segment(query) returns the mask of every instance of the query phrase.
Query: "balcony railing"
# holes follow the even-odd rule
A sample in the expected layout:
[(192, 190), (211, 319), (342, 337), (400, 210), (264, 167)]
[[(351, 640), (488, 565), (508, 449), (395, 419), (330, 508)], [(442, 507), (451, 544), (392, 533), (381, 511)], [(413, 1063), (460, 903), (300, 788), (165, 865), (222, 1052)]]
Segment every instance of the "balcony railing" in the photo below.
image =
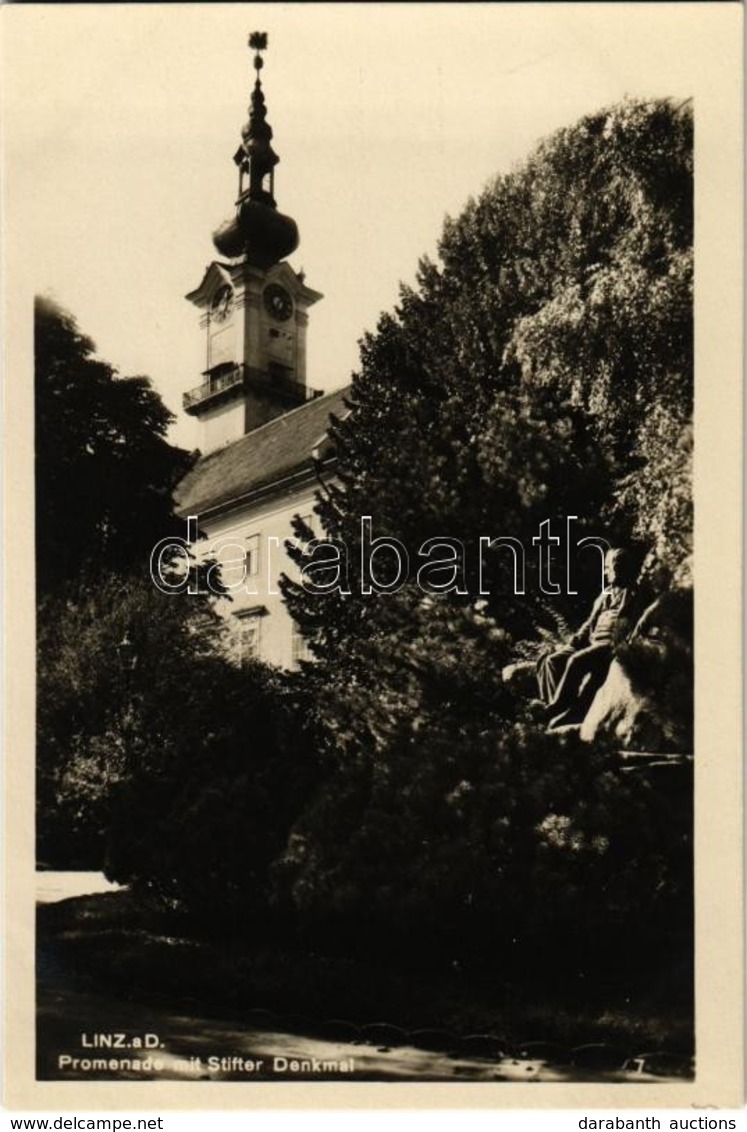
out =
[(282, 374), (270, 372), (264, 373), (236, 365), (235, 368), (212, 375), (206, 382), (190, 390), (183, 395), (183, 406), (186, 411), (194, 411), (196, 407), (233, 388), (242, 385), (260, 392), (278, 397), (293, 405), (299, 405), (322, 395), (322, 391), (313, 389)]
[(242, 383), (244, 374), (239, 366), (232, 370), (214, 375), (206, 382), (190, 390), (183, 395), (183, 407), (187, 411), (214, 396)]

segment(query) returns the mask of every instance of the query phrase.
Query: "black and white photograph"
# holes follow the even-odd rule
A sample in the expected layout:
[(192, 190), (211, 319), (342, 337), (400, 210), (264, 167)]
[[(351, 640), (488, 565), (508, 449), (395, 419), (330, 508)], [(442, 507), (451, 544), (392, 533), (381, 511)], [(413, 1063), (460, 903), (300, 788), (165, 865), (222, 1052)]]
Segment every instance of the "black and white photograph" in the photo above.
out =
[(36, 1105), (183, 1106), (253, 1106), (300, 1091), (315, 1104), (355, 1083), (396, 1099), (417, 1083), (485, 1107), (564, 1105), (564, 1091), (606, 1107), (741, 1103), (741, 909), (739, 679), (741, 221), (738, 142), (741, 9), (737, 4), (321, 4), (25, 5), (4, 11), (7, 326), (20, 377), (7, 370), (11, 470), (6, 545), (16, 650), (6, 653), (11, 727), (5, 794), (10, 826), (11, 970), (18, 1024), (29, 1028), (10, 1070)]

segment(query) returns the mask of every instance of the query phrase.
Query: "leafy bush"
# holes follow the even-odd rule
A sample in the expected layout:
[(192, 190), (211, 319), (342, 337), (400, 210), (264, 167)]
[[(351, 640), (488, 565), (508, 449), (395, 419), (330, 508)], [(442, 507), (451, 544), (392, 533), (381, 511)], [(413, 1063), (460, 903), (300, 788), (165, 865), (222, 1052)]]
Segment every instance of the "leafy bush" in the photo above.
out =
[(667, 941), (689, 932), (692, 914), (690, 881), (691, 813), (688, 785), (673, 791), (674, 775), (660, 792), (645, 775), (621, 773), (616, 751), (588, 747), (575, 737), (552, 735), (522, 721), (495, 736), (464, 727), (449, 737), (444, 726), (420, 732), (415, 740), (381, 755), (342, 762), (313, 806), (304, 813), (276, 870), (279, 893), (299, 910), (305, 929), (330, 946), (426, 966), (452, 958), (473, 963), (506, 963), (514, 973), (539, 963), (545, 973), (568, 967), (635, 966), (644, 947), (652, 962), (666, 953)]
[[(292, 680), (259, 664), (236, 668), (221, 651), (222, 623), (207, 605), (188, 595), (163, 595), (149, 581), (108, 577), (95, 588), (62, 601), (45, 600), (39, 635), (39, 730), (38, 827), (40, 859), (65, 866), (103, 867), (111, 879), (138, 884), (173, 907), (222, 921), (248, 919), (264, 904), (267, 866), (283, 845), (316, 772), (314, 749), (305, 726), (303, 701)], [(119, 670), (116, 648), (127, 631), (137, 656), (133, 671)]]

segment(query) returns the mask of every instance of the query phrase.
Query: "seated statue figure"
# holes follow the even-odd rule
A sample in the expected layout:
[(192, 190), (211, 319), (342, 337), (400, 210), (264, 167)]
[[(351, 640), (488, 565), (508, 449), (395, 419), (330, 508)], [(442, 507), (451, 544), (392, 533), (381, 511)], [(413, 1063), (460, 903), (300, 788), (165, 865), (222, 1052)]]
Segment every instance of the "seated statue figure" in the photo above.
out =
[(627, 636), (635, 623), (638, 601), (635, 584), (637, 574), (632, 555), (625, 549), (618, 548), (609, 550), (605, 557), (605, 588), (595, 602), (588, 618), (565, 646), (541, 658), (536, 669), (540, 695), (546, 706), (545, 711), (551, 729), (581, 724), (599, 688), (605, 680), (617, 647)]
[(693, 599), (691, 561), (687, 558), (676, 570), (667, 590), (646, 608), (626, 642), (619, 647), (604, 684), (597, 694), (581, 726), (580, 736), (583, 741), (591, 742), (602, 733), (614, 734), (624, 750), (691, 753), (693, 749)]

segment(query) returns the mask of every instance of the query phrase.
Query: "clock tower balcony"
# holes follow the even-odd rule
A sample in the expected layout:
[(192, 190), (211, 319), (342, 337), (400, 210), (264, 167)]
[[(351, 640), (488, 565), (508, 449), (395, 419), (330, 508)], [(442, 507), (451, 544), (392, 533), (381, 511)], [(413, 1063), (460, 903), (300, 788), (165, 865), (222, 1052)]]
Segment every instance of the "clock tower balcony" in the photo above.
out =
[(285, 372), (284, 367), (271, 363), (267, 372), (245, 365), (221, 366), (204, 374), (207, 380), (183, 394), (183, 408), (189, 414), (198, 416), (205, 409), (248, 393), (255, 392), (281, 403), (286, 410), (301, 405), (322, 395), (322, 391), (310, 388), (304, 383), (294, 380)]

